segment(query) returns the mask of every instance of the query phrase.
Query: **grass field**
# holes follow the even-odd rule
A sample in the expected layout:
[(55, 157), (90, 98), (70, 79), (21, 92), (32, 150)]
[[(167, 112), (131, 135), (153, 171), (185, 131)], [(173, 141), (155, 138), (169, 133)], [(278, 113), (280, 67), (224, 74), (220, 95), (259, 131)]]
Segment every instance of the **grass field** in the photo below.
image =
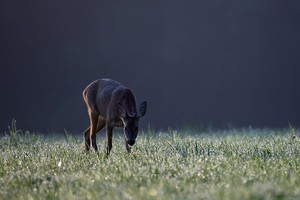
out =
[(81, 136), (72, 136), (68, 134), (50, 137), (34, 135), (26, 132), (18, 131), (13, 125), (7, 134), (0, 138), (0, 199), (110, 199), (229, 199), (300, 199), (300, 141), (295, 135), (299, 134), (294, 129), (282, 130), (254, 130), (250, 129), (244, 130), (213, 131), (200, 134), (187, 131), (169, 131), (165, 133), (148, 132), (140, 134), (131, 154), (126, 153), (123, 138), (119, 135), (115, 135), (111, 155), (107, 160), (104, 155), (104, 139), (99, 137), (97, 141), (101, 152), (99, 157), (92, 151), (89, 155), (85, 155)]

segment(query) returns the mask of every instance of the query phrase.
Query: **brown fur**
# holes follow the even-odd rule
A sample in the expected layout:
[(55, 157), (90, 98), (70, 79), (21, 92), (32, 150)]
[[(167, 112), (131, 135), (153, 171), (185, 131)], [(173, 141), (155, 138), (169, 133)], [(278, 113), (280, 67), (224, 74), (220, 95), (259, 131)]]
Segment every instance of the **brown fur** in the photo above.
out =
[(83, 93), (83, 97), (86, 104), (90, 121), (90, 127), (83, 132), (86, 152), (88, 152), (91, 144), (97, 153), (98, 151), (96, 140), (96, 133), (106, 126), (106, 155), (108, 156), (111, 150), (112, 146), (112, 135), (113, 127), (123, 127), (127, 151), (130, 152), (130, 145), (134, 144), (137, 134), (139, 118), (145, 115), (147, 104), (148, 103), (144, 102), (140, 105), (138, 111), (136, 108), (136, 103), (134, 95), (132, 91), (126, 87), (116, 81), (108, 79), (98, 79), (90, 84), (84, 89)]

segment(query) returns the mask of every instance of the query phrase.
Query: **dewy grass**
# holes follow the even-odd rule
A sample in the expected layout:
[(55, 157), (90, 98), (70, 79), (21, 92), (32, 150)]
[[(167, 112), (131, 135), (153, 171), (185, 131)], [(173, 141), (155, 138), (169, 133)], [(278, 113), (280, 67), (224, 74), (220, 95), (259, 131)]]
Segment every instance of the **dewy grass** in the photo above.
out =
[(131, 154), (127, 153), (124, 146), (124, 138), (116, 135), (113, 142), (114, 147), (109, 158), (105, 159), (104, 150), (104, 140), (98, 139), (100, 150), (99, 157), (92, 150), (88, 156), (84, 151), (82, 137), (68, 135), (54, 138), (49, 138), (22, 132), (12, 126), (9, 133), (0, 139), (0, 199), (300, 199), (300, 142), (296, 130), (293, 130), (293, 140), (289, 131), (253, 130), (235, 130), (202, 134), (174, 131), (156, 134), (150, 130), (144, 134), (140, 134)]

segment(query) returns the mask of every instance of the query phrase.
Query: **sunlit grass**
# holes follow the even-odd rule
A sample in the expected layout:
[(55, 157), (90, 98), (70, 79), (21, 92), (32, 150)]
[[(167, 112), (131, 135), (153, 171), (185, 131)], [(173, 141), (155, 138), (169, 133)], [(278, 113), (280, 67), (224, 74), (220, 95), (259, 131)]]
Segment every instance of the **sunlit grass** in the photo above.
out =
[(169, 131), (165, 133), (158, 133), (152, 132), (140, 134), (131, 154), (127, 154), (124, 145), (124, 140), (117, 134), (113, 141), (113, 149), (108, 160), (104, 155), (104, 141), (98, 137), (98, 144), (101, 150), (99, 157), (92, 150), (89, 155), (85, 155), (81, 136), (64, 135), (49, 138), (20, 131), (13, 125), (0, 141), (0, 199), (296, 199), (300, 198), (300, 143), (295, 130), (250, 130), (236, 130), (209, 132), (200, 134), (187, 131)]

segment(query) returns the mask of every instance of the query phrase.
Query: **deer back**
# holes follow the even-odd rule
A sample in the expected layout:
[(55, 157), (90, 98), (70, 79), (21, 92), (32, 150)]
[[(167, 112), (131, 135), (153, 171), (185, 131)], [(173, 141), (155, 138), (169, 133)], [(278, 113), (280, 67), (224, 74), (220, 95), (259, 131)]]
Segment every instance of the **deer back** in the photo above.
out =
[(118, 109), (117, 104), (120, 103), (122, 104), (126, 111), (129, 115), (134, 115), (136, 112), (136, 103), (134, 95), (132, 91), (128, 88), (116, 81), (108, 79), (101, 79), (96, 81), (96, 83), (94, 87), (95, 95), (94, 93), (95, 99), (95, 106), (100, 116), (107, 120), (118, 120), (119, 118), (118, 113)]

